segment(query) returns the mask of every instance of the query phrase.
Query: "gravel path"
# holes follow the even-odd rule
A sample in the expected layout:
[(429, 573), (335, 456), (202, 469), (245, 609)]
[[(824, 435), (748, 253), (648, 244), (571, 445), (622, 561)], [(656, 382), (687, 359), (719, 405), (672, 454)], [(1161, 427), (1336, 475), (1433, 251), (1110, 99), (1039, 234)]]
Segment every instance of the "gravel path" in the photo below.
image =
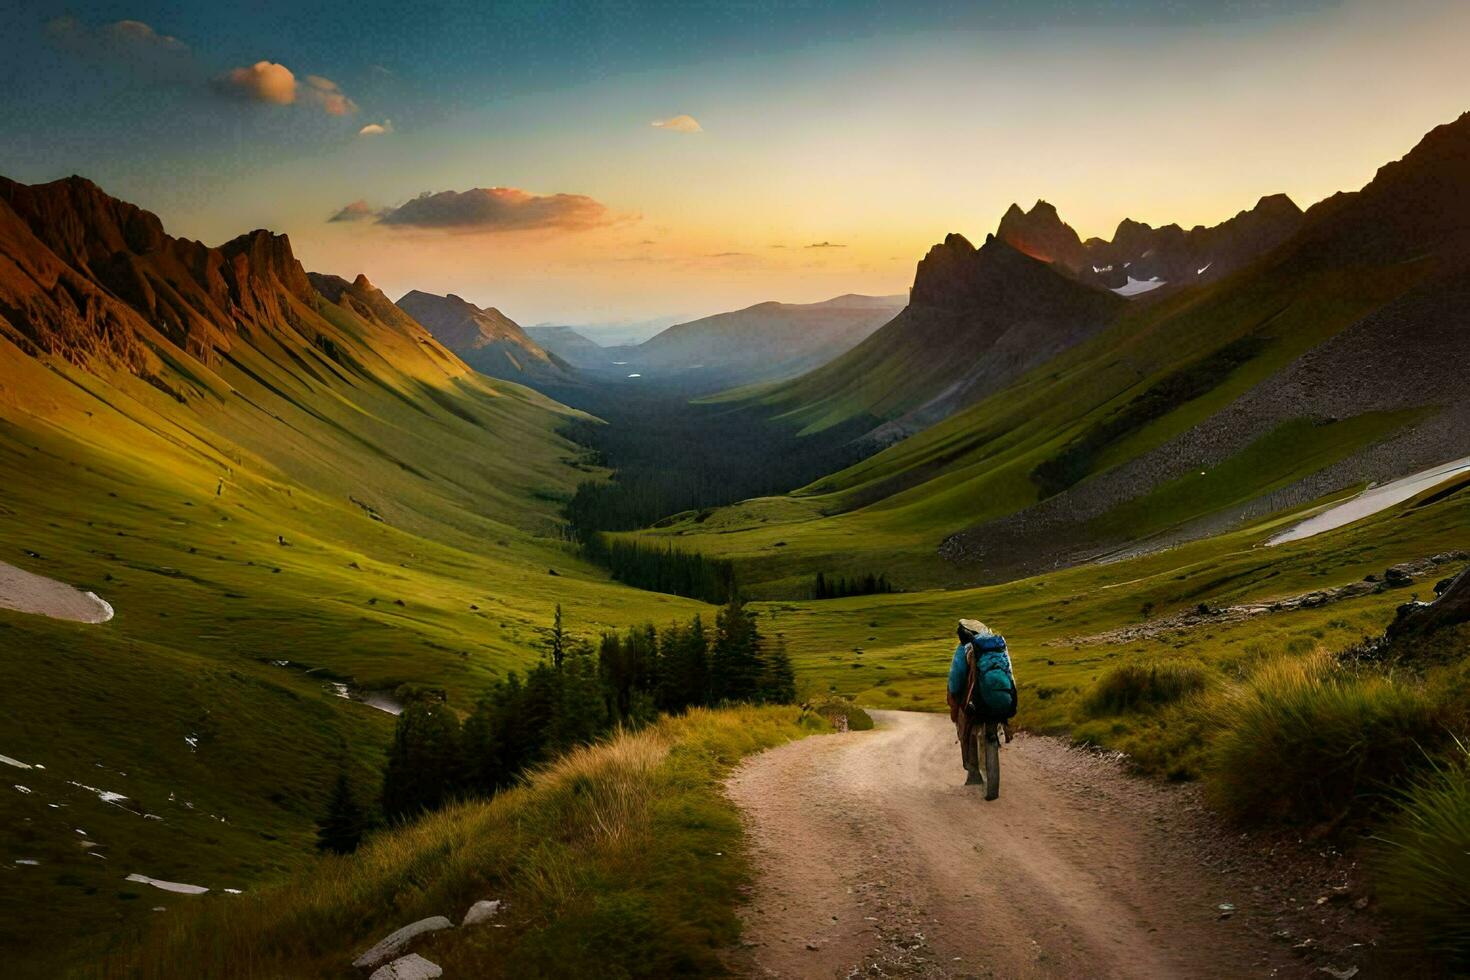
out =
[(106, 622), (114, 616), (112, 607), (93, 593), (81, 591), (67, 584), (32, 573), (0, 561), (0, 608), (43, 615), (53, 618), (93, 624)]
[[(1316, 891), (1328, 889), (1328, 862), (1303, 875), (1271, 847), (1269, 854), (1220, 832), (1193, 788), (1153, 784), (1126, 776), (1115, 758), (1069, 748), (1052, 738), (1020, 736), (1002, 750), (1002, 793), (988, 804), (980, 787), (965, 787), (952, 727), (946, 716), (878, 711), (879, 728), (872, 732), (808, 738), (747, 759), (730, 780), (729, 793), (745, 812), (759, 879), (744, 913), (746, 942), (732, 968), (747, 975), (782, 977), (916, 976), (1005, 977), (1219, 977), (1306, 975), (1325, 965), (1350, 965), (1362, 920), (1342, 898), (1353, 894), (1345, 884), (1318, 903)], [(1321, 938), (1301, 937), (1304, 924)]]

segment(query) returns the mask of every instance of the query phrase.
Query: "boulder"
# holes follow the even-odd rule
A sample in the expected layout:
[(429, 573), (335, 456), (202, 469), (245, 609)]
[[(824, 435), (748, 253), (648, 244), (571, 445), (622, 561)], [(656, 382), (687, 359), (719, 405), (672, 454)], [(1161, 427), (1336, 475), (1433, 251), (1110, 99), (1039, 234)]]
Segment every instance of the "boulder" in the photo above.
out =
[(411, 940), (420, 935), (453, 927), (451, 921), (443, 916), (433, 916), (415, 922), (403, 927), (386, 937), (353, 961), (353, 966), (361, 968), (372, 967), (396, 956)]
[(1404, 587), (1412, 583), (1413, 577), (1411, 570), (1403, 564), (1390, 567), (1386, 569), (1383, 577), (1385, 584), (1392, 588)]
[(463, 927), (490, 920), (498, 915), (501, 905), (501, 900), (481, 900), (474, 903), (467, 911), (462, 922)]
[(383, 966), (372, 973), (369, 980), (433, 980), (442, 976), (443, 972), (440, 966), (416, 954), (409, 954)]

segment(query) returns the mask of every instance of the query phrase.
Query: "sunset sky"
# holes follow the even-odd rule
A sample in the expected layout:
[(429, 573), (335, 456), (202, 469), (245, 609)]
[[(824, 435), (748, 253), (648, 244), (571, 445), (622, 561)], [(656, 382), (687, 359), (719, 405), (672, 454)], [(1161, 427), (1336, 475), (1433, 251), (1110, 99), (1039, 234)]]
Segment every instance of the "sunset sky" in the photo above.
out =
[(0, 174), (31, 183), (79, 173), (162, 216), (169, 231), (215, 244), (257, 226), (288, 233), (307, 268), (349, 276), (364, 272), (394, 298), (410, 288), (457, 293), (523, 322), (595, 323), (705, 314), (769, 299), (812, 302), (844, 292), (902, 293), (925, 249), (952, 230), (980, 240), (1010, 203), (1049, 199), (1081, 234), (1109, 237), (1120, 218), (1209, 225), (1282, 190), (1304, 207), (1340, 189), (1356, 189), (1432, 127), (1470, 109), (1470, 5), (1456, 0), (1304, 2), (1173, 0), (1006, 0), (958, 5), (851, 3), (462, 3), (23, 3), (0, 30)]

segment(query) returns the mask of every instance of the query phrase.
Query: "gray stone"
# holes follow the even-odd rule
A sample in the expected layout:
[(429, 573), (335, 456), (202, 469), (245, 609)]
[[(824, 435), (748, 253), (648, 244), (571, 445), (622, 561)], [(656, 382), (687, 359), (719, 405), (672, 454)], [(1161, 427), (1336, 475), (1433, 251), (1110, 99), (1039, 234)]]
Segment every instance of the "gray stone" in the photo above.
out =
[(392, 933), (353, 961), (353, 966), (362, 968), (375, 966), (396, 956), (411, 940), (420, 935), (453, 927), (451, 921), (443, 916), (433, 916), (412, 923)]
[(442, 976), (443, 972), (440, 966), (416, 954), (410, 954), (381, 967), (371, 974), (369, 980), (433, 980)]
[(474, 903), (467, 911), (462, 922), (463, 926), (473, 925), (494, 918), (499, 912), (501, 905), (501, 900), (481, 900)]

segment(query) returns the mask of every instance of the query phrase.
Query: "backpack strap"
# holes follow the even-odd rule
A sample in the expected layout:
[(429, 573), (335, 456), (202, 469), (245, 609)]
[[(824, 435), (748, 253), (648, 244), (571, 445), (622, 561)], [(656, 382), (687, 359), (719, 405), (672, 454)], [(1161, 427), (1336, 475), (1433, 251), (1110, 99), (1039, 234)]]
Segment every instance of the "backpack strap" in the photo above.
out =
[(962, 709), (967, 709), (972, 702), (975, 686), (978, 681), (978, 672), (977, 668), (974, 642), (966, 644), (967, 682), (966, 692), (962, 705)]

